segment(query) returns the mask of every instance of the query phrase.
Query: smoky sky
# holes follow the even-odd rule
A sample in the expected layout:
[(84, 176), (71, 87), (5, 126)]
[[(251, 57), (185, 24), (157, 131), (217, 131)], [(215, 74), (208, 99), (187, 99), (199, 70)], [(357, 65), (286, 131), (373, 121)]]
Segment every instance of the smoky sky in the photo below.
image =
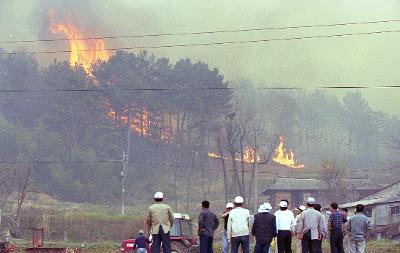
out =
[[(262, 27), (275, 27), (299, 25), (340, 23), (344, 22), (400, 19), (400, 2), (396, 0), (381, 1), (377, 0), (321, 0), (255, 0), (243, 1), (221, 0), (217, 1), (205, 0), (153, 0), (88, 0), (84, 1), (72, 0), (2, 0), (0, 6), (0, 40), (12, 40), (63, 37), (61, 34), (51, 34), (48, 30), (48, 9), (54, 10), (59, 21), (68, 16), (90, 36), (113, 35), (126, 35), (158, 33), (200, 31)], [(228, 81), (243, 78), (251, 80), (255, 86), (304, 87), (342, 85), (362, 85), (371, 86), (400, 84), (400, 53), (397, 49), (400, 39), (400, 33), (336, 38), (235, 45), (159, 49), (150, 51), (159, 57), (169, 57), (173, 61), (183, 58), (204, 61), (219, 69)], [(247, 33), (221, 34), (202, 36), (184, 36), (107, 40), (106, 47), (128, 47), (185, 43), (198, 43), (231, 40), (247, 40), (271, 38), (284, 38), (301, 36), (328, 35), (340, 33), (370, 32), (384, 30), (399, 30), (400, 23), (388, 23), (384, 24), (360, 25), (325, 28), (296, 29), (280, 31), (267, 31)], [(400, 114), (398, 99), (400, 95), (399, 89), (372, 89), (361, 91), (375, 109), (394, 114)], [(13, 50), (24, 46), (27, 50), (56, 49), (68, 49), (68, 43), (42, 43), (25, 45), (19, 44), (10, 44), (0, 45), (6, 50)], [(67, 54), (37, 56), (44, 66), (54, 58), (61, 60), (69, 59)], [(336, 94), (342, 95), (343, 91)]]

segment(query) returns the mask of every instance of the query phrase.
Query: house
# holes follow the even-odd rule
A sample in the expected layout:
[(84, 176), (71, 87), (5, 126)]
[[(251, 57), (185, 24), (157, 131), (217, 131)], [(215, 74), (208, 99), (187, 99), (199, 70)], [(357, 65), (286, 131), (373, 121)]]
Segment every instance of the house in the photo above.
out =
[(396, 238), (400, 236), (400, 180), (392, 184), (373, 194), (361, 199), (358, 201), (341, 205), (341, 207), (345, 207), (349, 209), (350, 213), (353, 213), (356, 205), (359, 204), (363, 204), (365, 208), (364, 209), (364, 214), (369, 217), (370, 217), (374, 228), (373, 231), (379, 237), (382, 235), (386, 237)]
[[(319, 197), (324, 189), (324, 184), (323, 180), (316, 178), (303, 178), (281, 177), (278, 176), (263, 184), (267, 186), (262, 193), (273, 206), (277, 207), (280, 200), (285, 199), (289, 200), (291, 207), (298, 206), (304, 204), (306, 199), (311, 196), (317, 198), (317, 201), (321, 201)], [(375, 184), (367, 179), (344, 179), (347, 185), (355, 185), (353, 195), (356, 197), (364, 197), (376, 192), (383, 188), (381, 185)]]

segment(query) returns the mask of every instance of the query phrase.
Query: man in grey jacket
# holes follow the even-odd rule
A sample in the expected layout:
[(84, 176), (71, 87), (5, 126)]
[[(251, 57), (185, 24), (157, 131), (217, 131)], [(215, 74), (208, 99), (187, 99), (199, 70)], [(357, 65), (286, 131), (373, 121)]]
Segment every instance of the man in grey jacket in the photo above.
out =
[(214, 231), (218, 228), (219, 224), (219, 220), (215, 214), (209, 210), (210, 203), (206, 200), (205, 199), (202, 203), (202, 211), (199, 215), (198, 220), (199, 231), (200, 241), (200, 253), (213, 253), (213, 245)]
[(298, 224), (296, 227), (298, 238), (302, 240), (302, 253), (320, 253), (320, 241), (323, 235), (327, 234), (324, 218), (321, 213), (314, 209), (315, 203), (315, 199), (311, 197), (307, 201), (307, 209), (302, 212), (298, 220)]
[(368, 240), (368, 233), (372, 228), (371, 222), (369, 218), (363, 214), (364, 207), (361, 203), (356, 206), (356, 214), (348, 220), (349, 242), (349, 253), (363, 253), (365, 250), (366, 244)]

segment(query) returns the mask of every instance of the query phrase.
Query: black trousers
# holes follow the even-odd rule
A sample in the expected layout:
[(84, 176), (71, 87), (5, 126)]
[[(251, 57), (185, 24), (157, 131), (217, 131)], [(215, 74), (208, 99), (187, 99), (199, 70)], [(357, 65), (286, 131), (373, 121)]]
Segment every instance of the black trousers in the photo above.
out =
[(171, 253), (170, 233), (171, 232), (165, 233), (164, 231), (161, 225), (160, 225), (158, 234), (153, 234), (153, 241), (151, 253), (160, 253), (160, 248), (162, 242), (163, 253)]
[(291, 245), (292, 243), (292, 234), (290, 230), (278, 230), (277, 240), (278, 252), (279, 253), (292, 253)]
[(322, 252), (321, 246), (322, 246), (321, 240), (314, 239), (313, 241), (311, 238), (311, 230), (302, 236), (302, 253), (318, 253)]
[(330, 237), (330, 247), (331, 253), (344, 253), (343, 241), (344, 237), (342, 229), (336, 228), (335, 228), (331, 230)]

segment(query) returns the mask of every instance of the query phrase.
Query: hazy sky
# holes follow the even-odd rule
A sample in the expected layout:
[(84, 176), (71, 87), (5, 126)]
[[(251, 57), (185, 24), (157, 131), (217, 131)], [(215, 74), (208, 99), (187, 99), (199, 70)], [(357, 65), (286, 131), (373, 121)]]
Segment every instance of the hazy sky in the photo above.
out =
[[(0, 40), (16, 40), (55, 37), (46, 30), (48, 25), (47, 10), (52, 8), (61, 21), (64, 16), (70, 16), (90, 35), (126, 35), (173, 32), (182, 32), (265, 27), (273, 27), (365, 21), (400, 19), (400, 1), (396, 0), (257, 0), (242, 1), (234, 0), (158, 0), (78, 0), (63, 1), (51, 0), (0, 0)], [(208, 62), (210, 66), (219, 68), (228, 80), (243, 78), (250, 79), (257, 86), (278, 86), (307, 87), (341, 85), (400, 85), (400, 51), (396, 48), (400, 41), (400, 33), (337, 38), (271, 42), (251, 44), (159, 49), (151, 51), (157, 56), (167, 56), (174, 61), (182, 57)], [(400, 22), (394, 23), (334, 27), (295, 29), (280, 31), (267, 31), (199, 36), (184, 36), (111, 40), (106, 42), (109, 47), (123, 46), (128, 47), (151, 45), (257, 39), (280, 38), (358, 32), (368, 32), (384, 30), (400, 30)], [(400, 115), (399, 105), (400, 89), (373, 89), (363, 92), (374, 108)], [(29, 50), (50, 49), (68, 49), (68, 44), (62, 43), (18, 45)], [(69, 55), (61, 54), (39, 58), (46, 63), (50, 58), (67, 59)], [(17, 45), (1, 44), (5, 49), (15, 49)]]

